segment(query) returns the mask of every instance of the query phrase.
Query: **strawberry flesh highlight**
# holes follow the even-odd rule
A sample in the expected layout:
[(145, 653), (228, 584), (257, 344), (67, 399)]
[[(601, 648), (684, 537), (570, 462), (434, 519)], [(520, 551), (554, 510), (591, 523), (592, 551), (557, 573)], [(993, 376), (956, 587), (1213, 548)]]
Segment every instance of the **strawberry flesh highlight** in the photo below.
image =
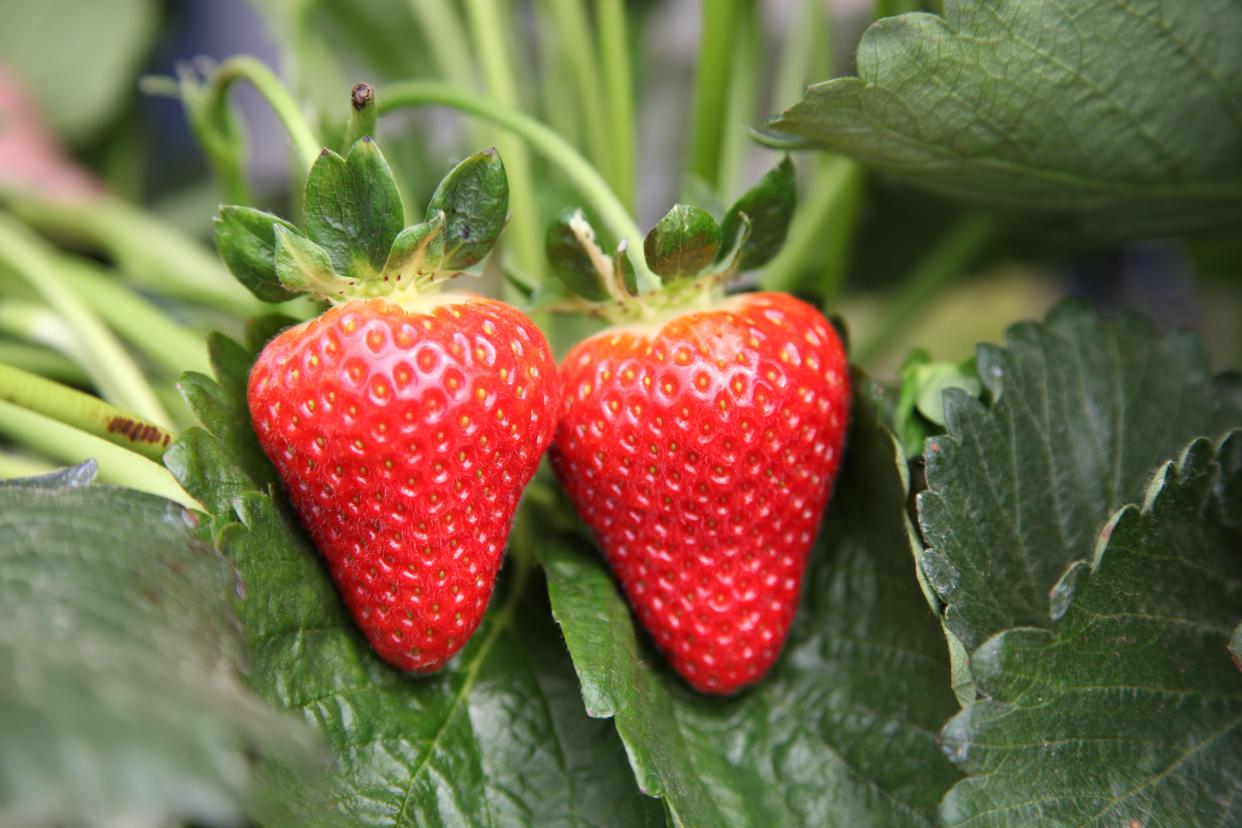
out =
[(562, 362), (563, 413), (550, 457), (580, 515), (593, 531), (639, 619), (680, 675), (699, 691), (726, 695), (762, 678), (777, 659), (796, 611), (801, 582), (840, 462), (848, 422), (849, 378), (845, 351), (834, 329), (815, 308), (785, 294), (757, 293), (730, 299), (710, 310), (686, 313), (658, 326), (614, 328), (576, 345)]
[(336, 305), (317, 319), (284, 331), (265, 347), (250, 375), (248, 400), (259, 443), (278, 470), (297, 515), (322, 554), (351, 613), (377, 653), (396, 668), (425, 674), (440, 669), (477, 629), (492, 592), (518, 500), (553, 436), (560, 395), (555, 363), (544, 336), (528, 318), (510, 306), (489, 299), (445, 296), (413, 311), (379, 298)]

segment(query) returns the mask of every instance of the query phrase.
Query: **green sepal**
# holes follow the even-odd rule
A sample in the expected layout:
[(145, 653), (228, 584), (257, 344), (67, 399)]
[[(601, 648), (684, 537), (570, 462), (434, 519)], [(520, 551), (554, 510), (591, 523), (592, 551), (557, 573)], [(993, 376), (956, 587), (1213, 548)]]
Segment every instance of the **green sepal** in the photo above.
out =
[(443, 268), (443, 253), (442, 238), (445, 232), (446, 218), (444, 212), (438, 211), (425, 222), (406, 228), (395, 239), (383, 268), (382, 277), (385, 281), (400, 282), (419, 281), (421, 277), (431, 277)]
[(358, 280), (374, 279), (384, 265), (393, 241), (405, 226), (404, 211), (393, 173), (373, 140), (367, 135), (357, 141), (345, 158), (327, 149), (323, 150), (310, 171), (305, 189), (304, 210), (309, 239), (325, 250), (337, 274)]
[(338, 275), (334, 268), (328, 252), (312, 241), (282, 227), (276, 227), (275, 260), (277, 273), (282, 285), (291, 291), (308, 292), (326, 299), (345, 298), (350, 292), (355, 283)]
[(762, 266), (775, 257), (783, 244), (796, 206), (796, 181), (793, 164), (786, 156), (779, 164), (762, 177), (758, 183), (739, 198), (728, 211), (722, 223), (723, 235), (726, 240), (731, 238), (742, 215), (748, 216), (751, 224), (750, 236), (742, 250), (738, 269), (747, 270)]
[(685, 204), (675, 204), (647, 235), (644, 242), (644, 253), (651, 270), (666, 280), (675, 280), (694, 276), (714, 261), (720, 249), (723, 236), (721, 228), (707, 211)]
[(572, 294), (594, 301), (600, 301), (608, 298), (607, 290), (602, 281), (598, 263), (607, 258), (596, 242), (593, 228), (580, 209), (567, 209), (559, 214), (549, 226), (545, 236), (545, 249), (548, 262), (553, 274), (561, 281)]
[(439, 255), (440, 269), (451, 271), (464, 269), (483, 259), (491, 249), (504, 227), (508, 210), (508, 182), (503, 163), (495, 148), (475, 153), (461, 162), (442, 179), (429, 203), (425, 219), (429, 222), (442, 212), (445, 218), (444, 230), (434, 240), (431, 252)]
[(275, 215), (249, 207), (230, 205), (221, 208), (213, 223), (213, 236), (215, 245), (223, 261), (238, 281), (260, 300), (275, 303), (286, 301), (294, 295), (282, 286), (277, 274), (274, 257), (275, 231), (277, 227), (296, 232), (295, 226)]
[(744, 255), (752, 234), (752, 225), (750, 217), (744, 213), (740, 213), (724, 230), (721, 247), (717, 255), (717, 261), (711, 271), (727, 278), (741, 269)]
[(627, 242), (623, 239), (612, 256), (613, 274), (613, 284), (623, 285), (628, 295), (635, 296), (638, 292), (636, 272), (632, 262), (627, 255)]

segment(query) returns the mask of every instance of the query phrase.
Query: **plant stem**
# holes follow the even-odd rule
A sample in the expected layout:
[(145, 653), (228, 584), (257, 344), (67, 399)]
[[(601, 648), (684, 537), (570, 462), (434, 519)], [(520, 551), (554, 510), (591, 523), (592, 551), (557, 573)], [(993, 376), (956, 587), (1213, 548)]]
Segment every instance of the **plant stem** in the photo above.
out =
[(81, 346), (86, 368), (99, 385), (104, 395), (149, 420), (162, 424), (169, 423), (168, 415), (140, 370), (112, 333), (69, 286), (45, 244), (17, 222), (0, 216), (0, 258), (27, 282), (66, 322)]
[(204, 337), (177, 324), (162, 310), (154, 306), (137, 294), (121, 286), (98, 269), (82, 262), (64, 256), (61, 261), (63, 275), (69, 285), (115, 330), (152, 360), (176, 376), (187, 370), (210, 373)]
[(608, 133), (612, 166), (611, 183), (621, 202), (633, 213), (635, 206), (636, 171), (635, 162), (635, 128), (631, 68), (624, 0), (600, 0), (597, 6), (599, 18), (599, 50), (603, 58), (604, 83), (608, 110)]
[(835, 300), (842, 287), (846, 257), (859, 202), (864, 174), (859, 164), (842, 156), (825, 155), (817, 159), (806, 198), (801, 200), (781, 252), (768, 264), (761, 278), (765, 290), (790, 291), (800, 287), (813, 259), (827, 251), (828, 262), (823, 271), (818, 292), (825, 302)]
[[(535, 197), (534, 178), (526, 148), (520, 141), (508, 136), (499, 136), (497, 140), (510, 182), (511, 225), (515, 256), (521, 269), (529, 273), (542, 273), (542, 229)], [(509, 44), (501, 27), (502, 10), (486, 0), (466, 0), (467, 14), (474, 41), (475, 53), (481, 64), (487, 87), (494, 99), (502, 106), (516, 109), (519, 99), (516, 83), (515, 65), (510, 53)]]
[(949, 228), (902, 282), (896, 294), (886, 302), (884, 316), (860, 344), (855, 355), (855, 362), (865, 365), (873, 361), (892, 345), (895, 338), (917, 315), (921, 308), (943, 288), (964, 273), (996, 235), (999, 227), (993, 219), (979, 214), (969, 214), (960, 218)]
[(0, 400), (14, 404), (158, 461), (167, 447), (176, 439), (176, 435), (111, 405), (96, 397), (6, 365), (0, 365)]
[(746, 25), (739, 25), (734, 37), (730, 81), (724, 114), (717, 139), (719, 147), (717, 191), (727, 202), (741, 189), (741, 178), (746, 169), (745, 157), (754, 145), (743, 126), (755, 120), (759, 94), (759, 80), (762, 75), (761, 55), (762, 51), (762, 33), (757, 11), (747, 3), (745, 9), (738, 9), (746, 21)]
[(360, 83), (355, 85), (351, 91), (350, 100), (350, 116), (342, 150), (346, 154), (358, 140), (365, 136), (374, 136), (376, 130), (377, 114), (373, 88), (368, 84)]
[(0, 401), (0, 434), (42, 453), (59, 462), (73, 464), (92, 458), (98, 463), (100, 480), (155, 494), (194, 509), (205, 511), (204, 507), (182, 489), (167, 469), (147, 458), (95, 436), (11, 403)]
[(271, 306), (261, 303), (236, 282), (215, 256), (196, 241), (120, 199), (105, 195), (73, 200), (46, 199), (29, 192), (5, 191), (0, 196), (23, 220), (41, 230), (92, 244), (112, 257), (125, 275), (161, 294), (211, 306), (231, 313), (247, 315), (271, 311)]
[(793, 23), (785, 39), (783, 52), (774, 87), (774, 98), (778, 109), (791, 106), (802, 98), (807, 84), (828, 77), (833, 71), (832, 39), (831, 35), (833, 23), (831, 13), (824, 13), (822, 0), (802, 0), (800, 8), (792, 17)]
[(612, 162), (600, 68), (596, 60), (595, 43), (587, 16), (581, 0), (547, 0), (561, 42), (567, 50), (572, 80), (577, 92), (578, 106), (585, 122), (589, 156), (597, 168), (601, 169), (615, 190), (619, 190)]
[(49, 463), (21, 454), (5, 451), (0, 451), (0, 479), (10, 479), (37, 476), (54, 471), (56, 467)]
[(708, 0), (703, 3), (701, 44), (699, 51), (699, 70), (696, 78), (694, 111), (688, 170), (715, 188), (719, 183), (721, 138), (734, 58), (734, 46), (740, 0)]
[(267, 102), (285, 129), (304, 168), (308, 171), (320, 153), (322, 147), (301, 112), (297, 103), (283, 84), (264, 63), (251, 56), (241, 55), (228, 58), (210, 75), (211, 90), (217, 95), (225, 96), (230, 86), (237, 80), (247, 80)]
[(381, 115), (399, 108), (427, 105), (443, 105), (483, 118), (518, 135), (565, 173), (594, 211), (614, 235), (629, 242), (627, 253), (635, 268), (640, 290), (649, 290), (660, 286), (660, 279), (650, 271), (643, 255), (643, 234), (630, 214), (595, 168), (558, 134), (536, 120), (512, 108), (503, 106), (490, 99), (444, 83), (427, 81), (405, 81), (395, 83), (381, 90), (379, 101)]
[(57, 351), (37, 345), (32, 345), (20, 342), (2, 341), (0, 345), (0, 364), (16, 367), (52, 380), (83, 385), (90, 382), (89, 377), (78, 364)]

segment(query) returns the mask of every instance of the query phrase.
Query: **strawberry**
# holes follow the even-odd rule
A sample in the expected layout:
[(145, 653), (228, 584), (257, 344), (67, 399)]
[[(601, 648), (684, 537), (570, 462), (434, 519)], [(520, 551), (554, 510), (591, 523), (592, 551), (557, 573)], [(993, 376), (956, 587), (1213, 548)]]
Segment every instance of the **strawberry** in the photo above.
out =
[(247, 399), (260, 444), (279, 472), (298, 517), (323, 555), (351, 613), (377, 653), (396, 668), (424, 673), (440, 669), (478, 627), (490, 596), (518, 500), (553, 436), (559, 396), (555, 364), (545, 338), (528, 318), (510, 306), (486, 299), (444, 295), (423, 307), (406, 308), (382, 299), (348, 302), (279, 335), (264, 348), (251, 373)]
[(560, 366), (565, 399), (551, 457), (557, 474), (578, 511), (595, 535), (640, 621), (678, 672), (700, 692), (728, 694), (761, 678), (775, 662), (795, 614), (800, 585), (841, 457), (848, 419), (849, 383), (845, 351), (835, 331), (816, 309), (788, 295), (755, 292), (657, 322), (614, 327), (576, 345)]
[(491, 595), (518, 501), (554, 435), (560, 392), (555, 363), (544, 336), (523, 313), (498, 301), (458, 294), (439, 294), (437, 285), (484, 258), (503, 227), (508, 205), (507, 177), (495, 151), (480, 152), (459, 164), (438, 186), (421, 223), (405, 228), (404, 211), (393, 175), (371, 138), (363, 135), (344, 157), (325, 149), (311, 169), (304, 191), (304, 229), (251, 207), (224, 206), (216, 223), (215, 242), (228, 267), (258, 298), (277, 302), (303, 291), (334, 305), (317, 318), (283, 331), (263, 348), (250, 374), (247, 402), (260, 445), (279, 473), (296, 514), (321, 553), (353, 617), (377, 653), (396, 668), (426, 674), (442, 667), (477, 629)]

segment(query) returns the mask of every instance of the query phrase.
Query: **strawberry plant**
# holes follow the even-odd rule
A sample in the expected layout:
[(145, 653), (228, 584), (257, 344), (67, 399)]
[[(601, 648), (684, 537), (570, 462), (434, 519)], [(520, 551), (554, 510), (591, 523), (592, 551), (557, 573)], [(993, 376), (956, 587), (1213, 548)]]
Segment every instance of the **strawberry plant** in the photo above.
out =
[[(255, 3), (280, 50), (281, 73), (253, 55), (177, 63), (174, 76), (133, 77), (153, 36), (172, 49), (156, 4), (124, 3), (108, 14), (10, 4), (0, 75), (0, 823), (17, 825), (1242, 825), (1242, 376), (1212, 366), (1239, 362), (1242, 142), (1242, 8), (1235, 2), (961, 0), (823, 4), (704, 3), (688, 49), (679, 4), (423, 2)], [(167, 169), (167, 136), (132, 117), (157, 96), (186, 124), (207, 177)], [(60, 44), (85, 43), (80, 80), (51, 59)], [(265, 124), (231, 94), (247, 84), (276, 118)], [(832, 51), (859, 29), (855, 62)]]

